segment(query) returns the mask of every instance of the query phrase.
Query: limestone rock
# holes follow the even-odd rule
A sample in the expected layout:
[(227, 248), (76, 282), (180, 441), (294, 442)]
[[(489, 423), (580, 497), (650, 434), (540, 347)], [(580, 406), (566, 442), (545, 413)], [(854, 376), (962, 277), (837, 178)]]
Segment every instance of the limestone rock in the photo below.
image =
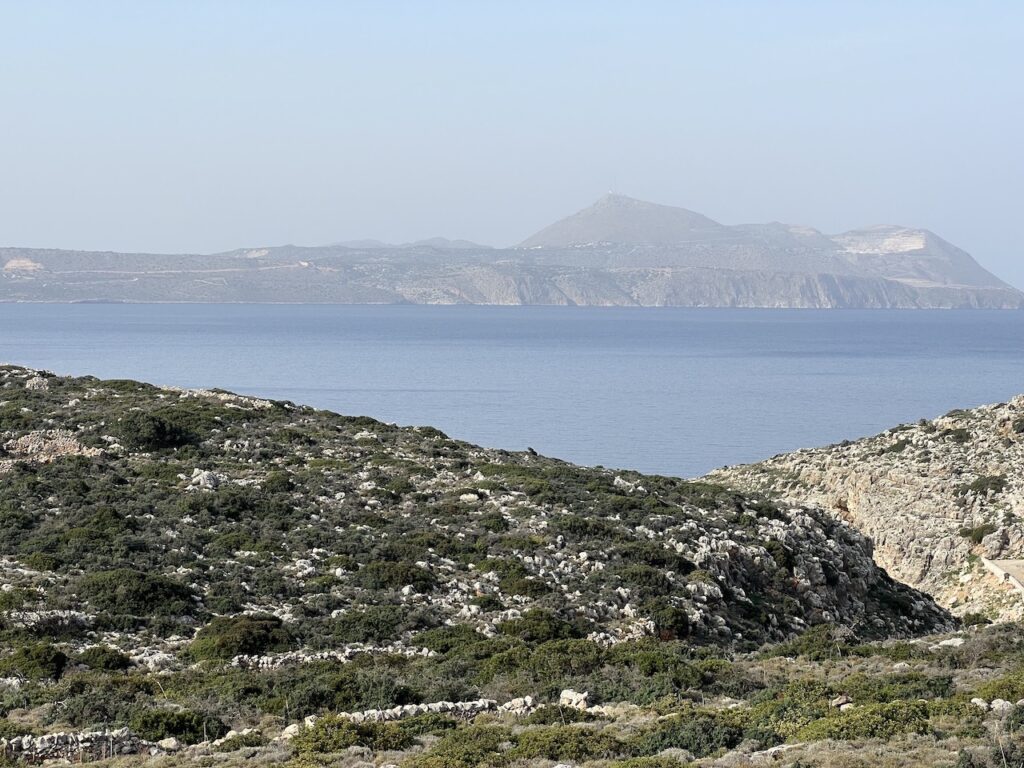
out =
[(589, 692), (578, 692), (571, 689), (566, 689), (561, 692), (559, 699), (559, 705), (566, 707), (583, 710), (587, 708), (589, 704)]

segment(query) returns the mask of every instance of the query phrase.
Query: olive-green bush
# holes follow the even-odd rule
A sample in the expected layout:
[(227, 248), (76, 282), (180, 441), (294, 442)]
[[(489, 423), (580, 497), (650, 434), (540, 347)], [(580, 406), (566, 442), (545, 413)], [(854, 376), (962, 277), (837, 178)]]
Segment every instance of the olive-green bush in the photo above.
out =
[(926, 734), (929, 727), (929, 715), (927, 703), (915, 701), (900, 701), (884, 704), (868, 704), (822, 718), (803, 727), (797, 734), (798, 739), (809, 741), (828, 740), (850, 740), (867, 738), (888, 739), (905, 734)]
[(351, 746), (365, 746), (375, 751), (404, 749), (412, 744), (413, 737), (397, 723), (380, 723), (374, 722), (358, 723), (333, 715), (328, 715), (318, 719), (311, 727), (304, 728), (291, 742), (299, 754), (316, 753), (330, 753), (339, 752)]
[(259, 655), (275, 651), (286, 651), (294, 644), (292, 637), (279, 618), (268, 615), (241, 615), (229, 617), (217, 617), (201, 629), (188, 648), (189, 655), (196, 660), (229, 660), (239, 655)]
[(220, 720), (192, 710), (160, 709), (148, 709), (136, 713), (130, 720), (130, 728), (143, 739), (154, 741), (170, 737), (176, 737), (187, 743), (195, 743), (215, 739), (224, 735), (229, 730)]

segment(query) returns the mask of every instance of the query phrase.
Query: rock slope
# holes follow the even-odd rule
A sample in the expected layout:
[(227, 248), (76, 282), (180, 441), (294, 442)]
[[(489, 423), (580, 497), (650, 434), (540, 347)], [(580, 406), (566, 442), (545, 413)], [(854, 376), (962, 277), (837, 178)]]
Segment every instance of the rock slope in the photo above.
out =
[(711, 474), (712, 480), (796, 503), (820, 505), (874, 540), (877, 561), (897, 578), (927, 592), (957, 613), (981, 612), (993, 618), (1019, 618), (1024, 612), (1024, 596), (992, 578), (981, 559), (1024, 559), (1024, 395), (1002, 404), (952, 412), (937, 419), (897, 427), (874, 437), (824, 448), (799, 451), (753, 465), (730, 467)]

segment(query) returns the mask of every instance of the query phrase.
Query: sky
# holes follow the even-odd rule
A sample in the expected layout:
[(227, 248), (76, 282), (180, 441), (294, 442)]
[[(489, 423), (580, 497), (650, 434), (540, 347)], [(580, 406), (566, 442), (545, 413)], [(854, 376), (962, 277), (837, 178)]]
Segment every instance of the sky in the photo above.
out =
[(286, 243), (313, 245), (366, 237), (399, 242), (440, 235), (498, 245), (513, 245), (552, 221), (588, 205), (608, 191), (696, 210), (726, 224), (778, 220), (834, 232), (883, 222), (925, 227), (968, 251), (1002, 278), (1024, 288), (1024, 2), (786, 2), (621, 2), (291, 1), (0, 1), (0, 245), (161, 252), (207, 252)]

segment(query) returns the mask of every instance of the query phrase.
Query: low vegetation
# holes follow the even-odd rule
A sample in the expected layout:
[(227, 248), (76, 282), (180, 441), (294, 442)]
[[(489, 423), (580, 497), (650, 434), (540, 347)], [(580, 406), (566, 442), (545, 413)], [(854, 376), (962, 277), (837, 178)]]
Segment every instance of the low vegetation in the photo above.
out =
[[(780, 505), (715, 484), (578, 467), (542, 457), (482, 449), (425, 429), (410, 429), (218, 392), (185, 393), (129, 382), (55, 377), (0, 367), (0, 559), (5, 585), (0, 595), (0, 737), (123, 728), (183, 760), (353, 766), (360, 761), (414, 768), (587, 765), (597, 768), (658, 768), (726, 759), (739, 766), (754, 753), (784, 746), (804, 765), (827, 764), (813, 746), (840, 742), (853, 756), (864, 742), (888, 742), (903, 755), (927, 754), (918, 765), (988, 764), (1000, 744), (1016, 743), (1013, 709), (984, 711), (970, 699), (1024, 699), (1024, 650), (1015, 627), (977, 624), (952, 644), (941, 641), (957, 624), (924, 595), (895, 583), (872, 564), (869, 541), (823, 513)], [(397, 709), (402, 716), (386, 721), (351, 713)], [(479, 711), (427, 704), (489, 700)], [(148, 760), (148, 747), (118, 763)]]

